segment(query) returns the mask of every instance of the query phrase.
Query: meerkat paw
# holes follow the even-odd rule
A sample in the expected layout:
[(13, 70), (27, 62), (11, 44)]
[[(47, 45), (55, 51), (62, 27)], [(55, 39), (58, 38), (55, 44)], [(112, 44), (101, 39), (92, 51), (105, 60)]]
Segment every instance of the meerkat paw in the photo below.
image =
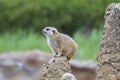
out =
[(53, 56), (56, 57), (58, 53), (54, 53)]
[(61, 54), (57, 54), (56, 57), (61, 57)]

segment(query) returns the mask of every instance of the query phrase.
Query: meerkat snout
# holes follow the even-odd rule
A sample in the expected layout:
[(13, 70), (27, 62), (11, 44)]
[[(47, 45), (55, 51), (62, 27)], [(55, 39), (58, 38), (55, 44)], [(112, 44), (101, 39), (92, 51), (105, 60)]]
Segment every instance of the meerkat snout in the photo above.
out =
[(45, 30), (43, 29), (42, 28), (42, 33), (45, 34), (46, 34)]
[(44, 28), (43, 30), (42, 28), (42, 33), (47, 37), (50, 33), (49, 28)]

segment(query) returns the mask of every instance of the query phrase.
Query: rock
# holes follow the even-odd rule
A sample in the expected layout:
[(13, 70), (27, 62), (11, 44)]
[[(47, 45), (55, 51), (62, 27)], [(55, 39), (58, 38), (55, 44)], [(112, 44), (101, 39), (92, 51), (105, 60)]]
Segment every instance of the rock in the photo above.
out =
[(60, 79), (61, 80), (77, 80), (73, 74), (69, 73), (64, 73)]
[[(43, 69), (43, 64), (47, 64), (50, 59), (52, 56), (52, 55), (45, 52), (44, 52), (37, 50), (33, 50), (29, 51), (21, 51), (11, 52), (1, 53), (0, 56), (0, 80), (39, 80), (40, 74), (40, 73)], [(96, 74), (95, 76), (96, 63), (88, 61), (84, 61), (84, 62), (74, 60), (70, 60), (70, 62), (68, 63), (70, 63), (73, 75), (75, 75), (75, 77), (79, 80), (95, 80), (95, 78)], [(67, 72), (70, 73), (71, 73), (71, 72)]]
[(96, 80), (120, 80), (120, 75), (119, 77), (120, 73), (120, 3), (112, 3), (106, 8), (105, 15), (105, 21), (103, 33), (102, 38), (100, 44), (99, 52), (97, 57), (98, 63), (96, 73), (97, 73), (97, 77)]
[(0, 74), (3, 74), (1, 75), (0, 76), (0, 80), (34, 80), (34, 78), (38, 77), (38, 75), (42, 68), (43, 64), (47, 63), (51, 57), (51, 55), (41, 51), (35, 50), (31, 51), (29, 51), (23, 52), (22, 51), (16, 52), (11, 52), (5, 53), (0, 55)]
[(71, 70), (71, 69), (68, 61), (66, 57), (62, 56), (63, 57), (54, 58), (54, 57), (50, 59), (50, 60), (46, 66), (45, 66), (43, 71), (41, 71), (39, 80), (60, 80), (60, 79), (64, 73), (69, 72), (70, 74)]
[(73, 74), (75, 75), (78, 80), (95, 80), (96, 76), (96, 69), (97, 63), (92, 61), (81, 61), (71, 60), (70, 63)]

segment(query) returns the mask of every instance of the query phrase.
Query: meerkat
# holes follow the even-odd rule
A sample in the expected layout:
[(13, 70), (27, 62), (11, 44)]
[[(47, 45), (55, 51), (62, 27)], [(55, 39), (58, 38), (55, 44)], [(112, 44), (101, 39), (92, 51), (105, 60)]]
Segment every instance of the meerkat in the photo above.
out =
[(59, 32), (58, 31), (56, 28), (52, 27), (44, 27), (46, 28), (42, 29), (43, 34), (46, 36), (47, 40), (47, 42), (50, 48), (54, 54), (55, 57), (66, 56), (68, 60), (72, 58), (76, 51), (77, 47), (77, 45), (75, 41), (70, 37), (69, 36)]

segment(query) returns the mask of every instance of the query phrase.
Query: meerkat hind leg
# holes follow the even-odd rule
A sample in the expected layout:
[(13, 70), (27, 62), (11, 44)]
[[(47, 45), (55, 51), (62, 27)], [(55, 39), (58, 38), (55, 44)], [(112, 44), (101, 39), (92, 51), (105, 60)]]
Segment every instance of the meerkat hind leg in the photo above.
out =
[(61, 50), (60, 54), (59, 52), (57, 56), (58, 57), (65, 56), (67, 59), (66, 52), (67, 54), (67, 50)]

